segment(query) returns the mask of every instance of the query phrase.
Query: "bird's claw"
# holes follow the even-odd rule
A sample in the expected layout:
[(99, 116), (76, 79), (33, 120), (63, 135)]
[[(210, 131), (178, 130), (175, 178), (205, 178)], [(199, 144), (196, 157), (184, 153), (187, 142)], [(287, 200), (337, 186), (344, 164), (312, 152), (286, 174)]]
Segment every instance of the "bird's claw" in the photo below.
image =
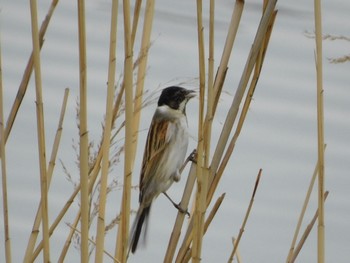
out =
[(186, 214), (189, 218), (190, 216), (190, 214), (187, 209), (183, 209), (180, 205), (181, 204), (174, 204), (175, 208), (177, 208), (179, 212)]
[(197, 152), (195, 148), (189, 156), (188, 159), (192, 162), (196, 164), (197, 162)]

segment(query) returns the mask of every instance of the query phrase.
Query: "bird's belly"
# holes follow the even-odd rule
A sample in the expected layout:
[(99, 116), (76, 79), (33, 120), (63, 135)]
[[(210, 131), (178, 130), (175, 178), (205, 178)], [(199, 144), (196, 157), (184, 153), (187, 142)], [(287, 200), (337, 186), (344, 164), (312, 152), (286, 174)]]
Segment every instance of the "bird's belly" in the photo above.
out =
[(162, 170), (161, 175), (163, 184), (159, 185), (160, 189), (159, 190), (160, 192), (164, 192), (168, 190), (168, 189), (174, 181), (174, 177), (179, 175), (179, 170), (183, 164), (185, 159), (186, 154), (188, 145), (188, 136), (187, 129), (180, 126), (176, 130), (176, 135), (173, 140), (171, 140), (170, 144), (163, 156), (161, 163), (165, 165), (160, 169)]

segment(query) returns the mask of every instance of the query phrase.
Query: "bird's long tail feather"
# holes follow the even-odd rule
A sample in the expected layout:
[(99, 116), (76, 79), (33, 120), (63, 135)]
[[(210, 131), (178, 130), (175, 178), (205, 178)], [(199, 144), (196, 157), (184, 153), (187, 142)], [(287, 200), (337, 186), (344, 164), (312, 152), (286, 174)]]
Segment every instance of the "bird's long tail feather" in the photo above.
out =
[(130, 236), (129, 251), (131, 247), (131, 253), (135, 253), (140, 238), (141, 232), (144, 232), (144, 236), (146, 236), (148, 222), (149, 214), (151, 206), (146, 207), (142, 208), (141, 205), (137, 213), (135, 220), (131, 229)]

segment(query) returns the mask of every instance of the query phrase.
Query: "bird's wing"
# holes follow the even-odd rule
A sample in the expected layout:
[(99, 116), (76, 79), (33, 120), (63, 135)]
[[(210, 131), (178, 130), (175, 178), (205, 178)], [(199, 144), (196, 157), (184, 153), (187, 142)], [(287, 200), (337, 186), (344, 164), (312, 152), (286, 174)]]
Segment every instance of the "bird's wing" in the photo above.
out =
[(152, 178), (155, 174), (154, 172), (160, 164), (160, 160), (164, 151), (171, 140), (172, 134), (169, 130), (172, 130), (172, 125), (174, 125), (169, 119), (159, 118), (155, 116), (152, 121), (150, 129), (147, 138), (146, 146), (145, 148), (142, 166), (140, 178), (140, 195), (139, 200), (141, 203), (144, 188)]

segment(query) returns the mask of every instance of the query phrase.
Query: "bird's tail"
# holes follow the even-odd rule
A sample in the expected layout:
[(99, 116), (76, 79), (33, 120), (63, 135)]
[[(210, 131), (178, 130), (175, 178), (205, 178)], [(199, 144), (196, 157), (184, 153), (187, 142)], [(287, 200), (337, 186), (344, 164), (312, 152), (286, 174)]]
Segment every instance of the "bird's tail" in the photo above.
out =
[[(143, 230), (144, 236), (145, 238), (147, 231), (147, 229), (149, 214), (151, 206), (144, 207), (140, 206), (133, 224), (131, 230), (130, 235), (129, 250), (131, 249), (132, 254), (136, 251), (142, 230)], [(144, 230), (143, 228), (144, 225)]]

